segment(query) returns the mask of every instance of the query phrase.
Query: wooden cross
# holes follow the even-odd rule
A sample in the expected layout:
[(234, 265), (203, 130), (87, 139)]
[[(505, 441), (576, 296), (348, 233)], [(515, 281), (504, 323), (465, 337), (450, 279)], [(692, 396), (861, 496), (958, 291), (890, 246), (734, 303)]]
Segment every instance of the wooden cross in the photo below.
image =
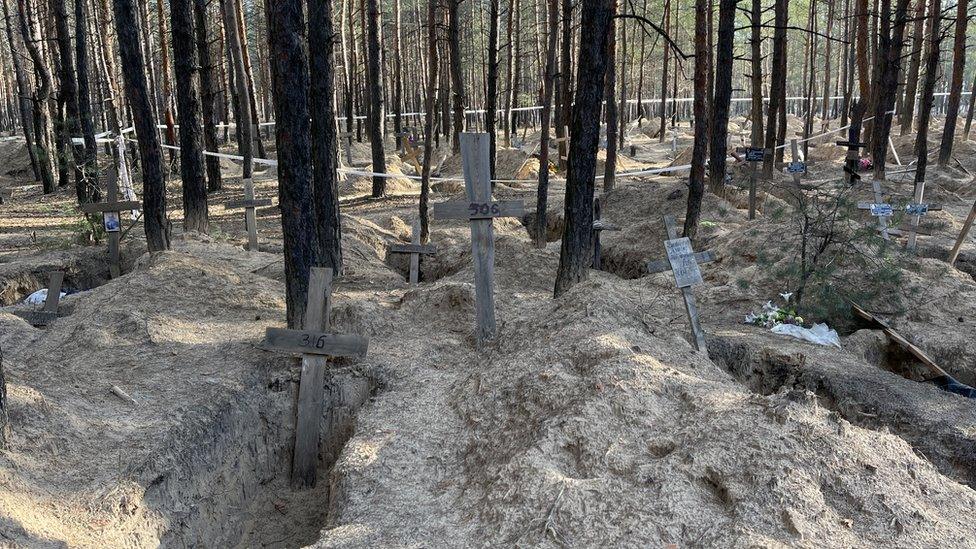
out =
[(869, 144), (849, 141), (837, 141), (836, 144), (840, 146), (847, 146), (848, 148), (844, 169), (845, 175), (845, 182), (850, 184), (861, 179), (861, 176), (857, 173), (858, 163), (860, 156), (858, 151), (862, 148), (867, 148)]
[(81, 211), (88, 214), (103, 213), (103, 223), (107, 235), (110, 263), (110, 278), (117, 278), (121, 272), (120, 246), (121, 234), (121, 221), (120, 212), (128, 210), (139, 209), (142, 204), (138, 201), (118, 201), (117, 173), (113, 170), (110, 174), (107, 184), (106, 202), (97, 203), (83, 203), (80, 207)]
[[(563, 126), (564, 132), (564, 136), (562, 137), (553, 138), (551, 142), (558, 144), (560, 149), (559, 157), (560, 161), (568, 161), (568, 144), (570, 140), (570, 134), (568, 126)], [(561, 143), (566, 143), (565, 148), (566, 152), (565, 156), (563, 153), (564, 147)]]
[(492, 201), (489, 168), (489, 135), (485, 133), (460, 133), (460, 142), (467, 203), (454, 201), (434, 204), (435, 217), (442, 219), (465, 219), (470, 220), (475, 282), (477, 326), (476, 335), (479, 347), (496, 335), (493, 292), (494, 239), (493, 232), (493, 217), (521, 217), (524, 213), (523, 200)]
[(802, 176), (807, 173), (807, 166), (815, 164), (815, 162), (811, 162), (799, 156), (798, 143), (797, 139), (791, 139), (791, 157), (792, 161), (788, 163), (777, 163), (776, 167), (780, 169), (785, 169), (788, 173), (792, 175), (794, 185), (798, 187), (802, 187), (801, 180)]
[(900, 235), (904, 233), (900, 229), (888, 228), (887, 219), (893, 216), (895, 210), (904, 211), (914, 217), (914, 222), (909, 231), (909, 238), (913, 239), (917, 233), (921, 232), (918, 228), (918, 219), (929, 211), (939, 211), (943, 208), (940, 204), (917, 203), (911, 203), (899, 208), (894, 207), (890, 204), (882, 201), (879, 184), (875, 180), (875, 202), (861, 202), (857, 204), (858, 209), (870, 211), (871, 215), (879, 219), (879, 230), (885, 240), (890, 240), (890, 234)]
[(913, 199), (914, 203), (907, 206), (906, 210), (911, 216), (911, 224), (909, 237), (906, 248), (913, 252), (916, 248), (918, 228), (922, 216), (931, 209), (930, 205), (922, 203), (924, 193), (925, 181), (915, 182), (914, 196)]
[(248, 251), (258, 251), (258, 237), (256, 223), (256, 207), (272, 205), (272, 199), (255, 199), (255, 195), (253, 181), (250, 177), (243, 180), (244, 186), (244, 199), (230, 201), (225, 204), (225, 210), (245, 208), (245, 221), (248, 234)]
[(401, 136), (401, 147), (403, 151), (403, 160), (411, 162), (411, 163), (419, 176), (422, 172), (422, 168), (418, 160), (419, 151), (410, 141), (408, 132), (404, 132)]
[(694, 348), (700, 351), (706, 349), (705, 334), (700, 322), (694, 297), (690, 287), (704, 283), (697, 263), (707, 263), (715, 260), (715, 255), (710, 251), (694, 253), (689, 238), (677, 238), (677, 224), (674, 217), (665, 214), (663, 218), (667, 233), (668, 240), (664, 242), (667, 255), (667, 259), (647, 262), (647, 269), (649, 273), (672, 271), (674, 275), (676, 283), (682, 294), (692, 332)]
[(49, 273), (49, 281), (44, 305), (41, 310), (19, 311), (15, 313), (23, 318), (33, 326), (46, 326), (56, 319), (59, 305), (61, 289), (64, 277), (64, 272), (60, 271), (53, 271)]
[(952, 249), (949, 255), (949, 263), (952, 267), (958, 258), (962, 245), (965, 241), (976, 219), (976, 202), (974, 202), (960, 233), (956, 240)]
[(620, 227), (614, 224), (601, 220), (601, 207), (600, 198), (594, 200), (593, 242), (593, 255), (592, 268), (598, 270), (602, 270), (601, 251), (601, 243), (600, 238), (602, 231), (621, 231)]
[(354, 136), (354, 132), (344, 132), (336, 134), (338, 138), (344, 140), (346, 143), (345, 151), (346, 161), (346, 165), (350, 167), (361, 167), (365, 165), (364, 163), (354, 163), (352, 157), (352, 141)]
[(318, 456), (319, 430), (324, 398), (324, 375), (329, 356), (363, 356), (367, 353), (368, 339), (358, 335), (329, 333), (329, 320), (331, 305), (331, 294), (332, 270), (328, 268), (312, 267), (310, 274), (304, 326), (302, 330), (267, 327), (264, 343), (265, 348), (286, 352), (301, 354), (302, 370), (299, 388), (295, 443), (292, 468), (292, 483), (297, 489), (315, 485)]
[(765, 157), (766, 151), (758, 147), (752, 146), (738, 149), (737, 151), (745, 154), (744, 161), (750, 163), (749, 208), (748, 220), (755, 219), (756, 210), (758, 169), (757, 164), (763, 162)]
[(392, 244), (389, 248), (389, 253), (410, 253), (410, 259), (409, 284), (419, 284), (419, 263), (421, 254), (433, 255), (436, 254), (436, 248), (429, 244), (425, 245), (421, 244), (421, 232), (420, 221), (418, 220), (413, 224), (412, 231), (412, 244)]

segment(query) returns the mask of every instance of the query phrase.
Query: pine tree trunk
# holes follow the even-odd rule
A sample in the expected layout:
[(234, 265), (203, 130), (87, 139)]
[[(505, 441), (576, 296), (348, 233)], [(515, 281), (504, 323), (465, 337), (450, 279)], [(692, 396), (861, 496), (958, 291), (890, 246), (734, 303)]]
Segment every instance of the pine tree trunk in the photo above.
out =
[(560, 296), (577, 283), (587, 278), (592, 259), (594, 181), (600, 132), (600, 118), (592, 114), (600, 111), (605, 84), (611, 23), (613, 12), (610, 0), (585, 0), (581, 6), (581, 27), (576, 89), (572, 120), (570, 152), (568, 161), (565, 206), (565, 224), (554, 291), (555, 296)]
[(488, 0), (489, 10), (489, 31), (486, 87), (485, 110), (485, 130), (489, 135), (489, 173), (491, 181), (495, 179), (496, 137), (496, 120), (498, 80), (498, 30), (500, 13), (499, 6), (499, 0)]
[(97, 202), (101, 198), (98, 183), (97, 162), (96, 158), (97, 148), (91, 107), (87, 36), (87, 19), (86, 2), (82, 0), (75, 0), (75, 18), (76, 26), (75, 45), (77, 69), (77, 77), (78, 109), (79, 123), (83, 140), (81, 171), (82, 175), (82, 188), (78, 195), (79, 201)]
[(939, 151), (938, 163), (939, 167), (945, 167), (951, 159), (962, 89), (963, 75), (965, 68), (966, 42), (966, 31), (968, 23), (968, 0), (958, 0), (953, 49), (953, 60), (951, 81), (949, 89), (942, 139)]
[(513, 34), (520, 4), (518, 0), (509, 0), (507, 27), (507, 67), (506, 74), (507, 78), (504, 122), (503, 120), (504, 143), (507, 148), (512, 146), (513, 120), (512, 111), (517, 100), (517, 89), (516, 58), (519, 53), (514, 41), (520, 38)]
[[(426, 243), (429, 239), (430, 228), (428, 206), (430, 187), (430, 178), (433, 155), (433, 137), (436, 132), (435, 117), (438, 74), (437, 26), (438, 20), (437, 6), (439, 2), (428, 2), (427, 34), (428, 38), (427, 44), (428, 50), (427, 85), (424, 109), (424, 153), (422, 170), (421, 191), (419, 202), (419, 215), (421, 223), (421, 241)], [(446, 93), (442, 89), (440, 93)]]
[[(383, 136), (384, 111), (383, 104), (382, 77), (381, 73), (380, 30), (381, 26), (378, 0), (367, 0), (368, 11), (367, 28), (368, 42), (367, 46), (370, 113), (368, 122), (369, 126), (369, 134), (372, 156), (372, 169), (374, 173), (381, 174), (386, 173), (386, 169)], [(380, 175), (374, 175), (372, 182), (372, 198), (385, 196), (386, 178)]]
[(0, 5), (3, 9), (6, 33), (17, 85), (19, 112), (28, 152), (35, 180), (41, 180), (41, 167), (34, 147), (33, 124), (33, 115), (31, 111), (27, 78), (21, 62), (23, 55), (20, 45), (17, 41), (13, 31), (10, 12), (7, 4), (8, 0), (0, 0)]
[(764, 144), (766, 151), (763, 167), (763, 173), (766, 178), (771, 177), (775, 158), (773, 151), (777, 143), (779, 114), (782, 110), (785, 114), (785, 91), (786, 26), (788, 22), (788, 0), (775, 0), (773, 53), (768, 114)]
[(751, 34), (750, 38), (751, 56), (751, 73), (750, 77), (751, 85), (751, 146), (756, 147), (763, 147), (763, 119), (762, 62), (762, 43), (761, 28), (763, 12), (760, 0), (752, 0), (750, 16), (751, 22)]
[(912, 42), (912, 50), (909, 67), (906, 77), (906, 84), (903, 102), (899, 110), (900, 134), (904, 135), (911, 132), (919, 81), (922, 49), (924, 41), (923, 30), (924, 29), (926, 0), (916, 0), (915, 18)]
[(735, 16), (738, 0), (720, 0), (716, 60), (714, 100), (712, 104), (712, 123), (709, 170), (710, 174), (710, 187), (713, 193), (719, 194), (724, 187), (726, 167), (728, 124), (732, 92), (733, 45), (735, 30)]
[(69, 28), (66, 0), (55, 0), (52, 4), (56, 31), (56, 40), (59, 58), (59, 103), (63, 104), (65, 109), (63, 125), (59, 133), (65, 133), (65, 146), (70, 150), (74, 165), (76, 193), (79, 203), (91, 201), (82, 169), (85, 160), (82, 148), (74, 146), (69, 137), (78, 136), (81, 132), (77, 94), (77, 83), (72, 50), (71, 36)]
[[(218, 85), (210, 50), (207, 23), (209, 19), (207, 15), (207, 0), (193, 0), (195, 26), (196, 28), (195, 40), (200, 69), (201, 108), (203, 124), (203, 140), (205, 151), (218, 151), (217, 129), (215, 125), (219, 122), (217, 116)], [(207, 177), (207, 191), (212, 192), (222, 190), (222, 178), (219, 158), (212, 156), (205, 156), (205, 165)]]
[(170, 11), (173, 41), (174, 68), (176, 79), (176, 91), (179, 120), (180, 162), (184, 219), (184, 231), (209, 232), (206, 182), (204, 170), (201, 108), (198, 94), (199, 82), (192, 0), (170, 0)]
[(460, 152), (459, 134), (464, 131), (465, 123), (464, 111), (466, 102), (463, 79), (460, 45), (460, 31), (459, 10), (460, 0), (447, 0), (448, 6), (448, 42), (451, 84), (453, 89), (453, 130), (452, 149), (455, 154)]
[(221, 5), (227, 46), (230, 56), (230, 62), (236, 101), (236, 107), (235, 111), (237, 131), (239, 138), (239, 154), (243, 157), (242, 166), (243, 172), (242, 177), (247, 180), (253, 176), (253, 165), (254, 143), (252, 112), (247, 106), (246, 99), (249, 93), (247, 83), (246, 70), (243, 59), (243, 48), (235, 15), (232, 0), (221, 0)]
[(334, 33), (332, 19), (332, 0), (323, 0), (308, 4), (309, 30), (309, 56), (310, 78), (309, 108), (311, 116), (311, 151), (313, 167), (312, 192), (315, 206), (318, 265), (331, 267), (334, 273), (342, 273), (341, 231), (338, 188), (337, 184), (338, 146), (334, 104), (335, 98), (335, 68), (333, 63)]
[(302, 40), (305, 24), (301, 0), (268, 0), (267, 6), (272, 82), (276, 128), (276, 142), (278, 158), (278, 186), (284, 247), (287, 323), (290, 328), (299, 329), (304, 325), (306, 302), (310, 269), (319, 263), (316, 254), (316, 226), (312, 180), (311, 136), (309, 112), (309, 72)]
[(402, 116), (403, 106), (403, 78), (402, 71), (403, 53), (401, 43), (401, 4), (400, 0), (393, 0), (394, 13), (393, 56), (393, 94), (392, 98), (394, 117), (394, 131), (397, 140), (403, 130)]
[(558, 145), (559, 156), (557, 163), (560, 169), (566, 168), (566, 160), (562, 159), (568, 155), (569, 145), (569, 135), (565, 135), (565, 128), (570, 125), (572, 114), (572, 51), (571, 46), (572, 38), (573, 0), (562, 0), (562, 11), (561, 30), (562, 34), (559, 79), (558, 103), (556, 121), (557, 125), (555, 133), (560, 138), (567, 138)]
[(922, 86), (919, 109), (918, 132), (914, 148), (917, 159), (915, 182), (924, 181), (928, 160), (928, 132), (933, 106), (935, 87), (939, 77), (940, 50), (942, 35), (940, 28), (941, 14), (941, 0), (929, 0), (928, 45), (926, 56), (925, 80)]
[[(617, 146), (618, 116), (616, 98), (616, 72), (615, 68), (616, 62), (616, 38), (615, 19), (611, 19), (608, 41), (608, 67), (605, 78), (605, 88), (606, 136), (607, 143), (603, 190), (605, 194), (612, 191), (615, 185), (615, 176), (617, 160)], [(616, 15), (618, 7), (618, 0), (611, 0), (611, 12)]]
[[(160, 46), (160, 57), (161, 67), (163, 112), (166, 136), (166, 144), (176, 146), (176, 138), (175, 121), (172, 106), (172, 86), (170, 76), (170, 65), (169, 50), (166, 37), (167, 33), (163, 0), (157, 0), (157, 18)], [(175, 156), (173, 149), (169, 149), (171, 161)]]
[[(667, 101), (669, 77), (668, 75), (670, 62), (668, 57), (671, 53), (671, 46), (666, 44), (663, 47), (664, 53), (662, 67), (660, 113), (659, 142), (663, 143), (665, 141), (667, 122)], [(671, 9), (671, 0), (665, 0), (664, 7), (664, 23), (663, 27), (666, 34), (670, 33)], [(753, 0), (757, 2), (761, 0)]]
[(33, 97), (34, 147), (40, 168), (42, 187), (45, 194), (53, 193), (55, 189), (52, 148), (49, 138), (50, 127), (49, 110), (49, 102), (52, 87), (51, 75), (33, 32), (29, 25), (27, 0), (18, 0), (18, 8), (21, 34), (23, 41), (34, 67), (37, 80), (37, 88)]
[(160, 144), (152, 114), (152, 108), (145, 73), (145, 66), (139, 41), (139, 31), (134, 0), (113, 0), (116, 30), (119, 43), (122, 73), (138, 141), (143, 174), (143, 216), (148, 248), (150, 252), (162, 251), (169, 248), (169, 237), (166, 225), (165, 204), (166, 197)]
[(257, 129), (259, 119), (254, 82), (246, 31), (241, 0), (234, 0), (233, 9), (241, 47), (241, 59), (244, 69), (243, 75), (246, 86), (246, 92), (247, 104), (250, 108), (250, 118), (252, 126), (251, 138), (256, 148), (256, 154), (262, 158), (266, 158), (266, 152)]
[[(885, 164), (888, 147), (888, 140), (894, 116), (887, 113), (894, 108), (904, 40), (904, 30), (907, 20), (908, 0), (898, 0), (895, 9), (893, 26), (889, 21), (891, 16), (889, 0), (885, 0), (882, 9), (883, 22), (879, 45), (879, 54), (880, 58), (878, 88), (876, 92), (876, 106), (874, 116), (873, 133), (871, 141), (875, 179), (885, 179)], [(888, 26), (891, 26), (891, 36), (887, 36)]]
[(707, 106), (707, 77), (709, 52), (706, 37), (708, 32), (707, 23), (708, 0), (696, 0), (695, 33), (694, 98), (694, 136), (689, 183), (689, 191), (686, 216), (683, 229), (684, 236), (694, 238), (696, 234), (704, 192), (705, 164), (708, 137)]
[(537, 200), (535, 236), (535, 245), (539, 248), (544, 248), (547, 241), (547, 221), (549, 174), (550, 132), (556, 83), (556, 59), (558, 43), (558, 36), (556, 32), (558, 21), (559, 0), (547, 0), (547, 10), (548, 26), (546, 63), (543, 81), (542, 106), (540, 117), (541, 130), (539, 152), (539, 183), (537, 189)]

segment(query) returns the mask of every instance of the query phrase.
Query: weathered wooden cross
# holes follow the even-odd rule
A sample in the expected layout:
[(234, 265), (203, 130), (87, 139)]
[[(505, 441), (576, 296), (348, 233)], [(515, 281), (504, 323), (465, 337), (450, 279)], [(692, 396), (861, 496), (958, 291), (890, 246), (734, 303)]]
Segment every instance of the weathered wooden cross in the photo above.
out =
[(304, 325), (302, 330), (267, 327), (264, 343), (265, 348), (286, 352), (301, 354), (302, 366), (296, 423), (296, 434), (292, 468), (292, 484), (297, 488), (314, 486), (316, 479), (316, 470), (319, 445), (319, 433), (324, 397), (324, 374), (330, 357), (363, 356), (367, 353), (368, 339), (358, 335), (330, 333), (329, 321), (331, 306), (332, 269), (316, 267), (311, 269), (308, 290)]
[(110, 277), (117, 278), (121, 272), (120, 246), (121, 234), (121, 211), (139, 209), (142, 204), (138, 201), (118, 201), (117, 173), (111, 169), (107, 184), (106, 202), (96, 203), (83, 203), (80, 207), (81, 211), (88, 214), (103, 213), (103, 223), (107, 235), (110, 265)]
[(49, 282), (43, 308), (39, 310), (19, 311), (15, 313), (34, 326), (46, 326), (58, 317), (58, 309), (62, 285), (64, 277), (64, 272), (60, 271), (51, 271), (49, 274)]
[(410, 162), (415, 169), (417, 174), (420, 175), (422, 171), (421, 165), (418, 159), (419, 151), (410, 141), (410, 135), (408, 132), (404, 132), (401, 136), (401, 147), (403, 151), (402, 156), (403, 160)]
[(354, 132), (344, 132), (336, 134), (338, 138), (345, 141), (345, 149), (346, 165), (350, 167), (363, 167), (369, 164), (369, 162), (354, 162), (352, 156), (352, 145), (354, 134)]
[(758, 171), (757, 164), (762, 163), (765, 157), (766, 151), (759, 147), (750, 146), (738, 149), (736, 151), (744, 154), (744, 161), (750, 164), (749, 205), (749, 210), (748, 219), (755, 220), (757, 196), (757, 187)]
[(412, 231), (412, 243), (408, 244), (394, 243), (389, 248), (389, 253), (406, 253), (410, 254), (409, 284), (419, 284), (419, 270), (420, 254), (432, 255), (436, 254), (436, 247), (430, 244), (425, 245), (421, 243), (421, 230), (420, 221), (418, 220), (413, 224)]
[(857, 206), (860, 210), (870, 211), (871, 215), (878, 218), (879, 230), (885, 240), (890, 240), (890, 234), (899, 235), (904, 234), (902, 230), (888, 227), (887, 219), (893, 216), (895, 210), (904, 211), (913, 218), (913, 223), (908, 232), (911, 244), (910, 249), (914, 249), (914, 242), (916, 234), (920, 232), (918, 228), (918, 220), (929, 211), (938, 211), (942, 209), (941, 204), (913, 203), (897, 208), (883, 201), (880, 190), (880, 185), (875, 180), (875, 202), (859, 202)]
[(677, 285), (682, 294), (692, 332), (694, 348), (700, 351), (706, 349), (705, 334), (700, 322), (697, 309), (691, 287), (703, 283), (702, 277), (698, 263), (706, 263), (716, 260), (712, 251), (694, 252), (689, 238), (678, 238), (677, 223), (674, 217), (665, 214), (663, 218), (667, 233), (668, 240), (664, 242), (667, 255), (667, 259), (647, 262), (647, 269), (649, 273), (657, 273), (672, 270)]
[(845, 182), (850, 184), (861, 179), (861, 177), (857, 171), (858, 167), (858, 162), (860, 158), (859, 149), (868, 147), (868, 143), (863, 143), (848, 140), (844, 141), (837, 141), (836, 144), (840, 146), (844, 146), (848, 147), (844, 169), (845, 175)]
[(244, 186), (244, 199), (230, 201), (225, 204), (225, 209), (245, 209), (245, 221), (248, 234), (248, 251), (256, 251), (259, 249), (258, 244), (258, 236), (256, 224), (256, 207), (272, 205), (272, 199), (255, 199), (255, 194), (253, 181), (250, 177), (243, 180)]
[(976, 203), (975, 201), (963, 225), (962, 229), (955, 242), (952, 249), (949, 254), (949, 263), (952, 267), (957, 260), (962, 246), (969, 234), (976, 219)]
[(807, 172), (807, 167), (816, 163), (799, 157), (798, 143), (797, 139), (791, 139), (791, 162), (787, 163), (777, 163), (776, 166), (779, 169), (785, 169), (787, 173), (792, 175), (794, 186), (801, 187), (801, 179)]
[[(568, 160), (568, 149), (570, 138), (569, 126), (563, 126), (564, 132), (563, 137), (554, 138), (550, 140), (552, 143), (556, 143), (559, 149), (559, 159), (562, 163)], [(566, 151), (564, 155), (564, 151)]]
[(493, 218), (504, 217), (521, 217), (524, 213), (523, 200), (492, 201), (489, 169), (489, 135), (485, 133), (461, 133), (460, 141), (467, 202), (452, 201), (434, 204), (434, 215), (440, 219), (470, 219), (475, 281), (477, 328), (476, 335), (479, 346), (492, 339), (496, 332), (493, 279), (494, 251)]
[(601, 204), (599, 198), (595, 198), (594, 203), (593, 240), (593, 255), (592, 268), (598, 270), (602, 270), (601, 251), (601, 235), (602, 231), (621, 231), (620, 227), (612, 223), (601, 220)]

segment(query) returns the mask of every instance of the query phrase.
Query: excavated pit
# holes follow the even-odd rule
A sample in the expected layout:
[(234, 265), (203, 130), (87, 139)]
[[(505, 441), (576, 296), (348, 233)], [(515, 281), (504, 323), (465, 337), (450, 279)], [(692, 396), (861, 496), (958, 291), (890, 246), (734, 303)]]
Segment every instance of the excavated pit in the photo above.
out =
[[(818, 404), (838, 414), (852, 424), (870, 430), (891, 432), (908, 442), (917, 454), (931, 462), (942, 474), (972, 488), (976, 488), (976, 438), (972, 435), (976, 417), (972, 410), (972, 400), (943, 392), (931, 384), (918, 382), (925, 379), (916, 359), (888, 341), (880, 331), (861, 330), (857, 335), (870, 343), (858, 345), (861, 360), (831, 360), (830, 353), (841, 353), (837, 350), (806, 352), (793, 344), (780, 346), (745, 338), (723, 336), (709, 337), (708, 356), (745, 387), (760, 395), (799, 391), (813, 393)], [(851, 362), (859, 362), (858, 369)]]

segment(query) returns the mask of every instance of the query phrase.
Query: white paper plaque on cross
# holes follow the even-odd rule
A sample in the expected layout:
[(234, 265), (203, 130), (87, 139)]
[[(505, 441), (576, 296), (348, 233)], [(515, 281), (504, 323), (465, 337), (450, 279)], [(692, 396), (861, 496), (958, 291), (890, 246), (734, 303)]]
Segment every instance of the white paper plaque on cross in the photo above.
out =
[(331, 296), (332, 269), (326, 268), (312, 268), (310, 273), (305, 320), (302, 330), (267, 328), (264, 343), (265, 348), (281, 351), (301, 354), (302, 366), (296, 422), (296, 434), (292, 468), (292, 483), (297, 489), (315, 485), (319, 438), (319, 433), (324, 397), (324, 375), (329, 356), (361, 356), (367, 354), (368, 338), (356, 335), (331, 333), (329, 327)]
[(477, 329), (476, 336), (479, 346), (492, 339), (496, 332), (493, 279), (494, 251), (493, 219), (497, 217), (520, 217), (525, 213), (522, 200), (492, 201), (489, 162), (489, 133), (460, 133), (460, 141), (467, 202), (456, 201), (434, 204), (434, 215), (439, 219), (466, 219), (470, 221), (475, 279)]

